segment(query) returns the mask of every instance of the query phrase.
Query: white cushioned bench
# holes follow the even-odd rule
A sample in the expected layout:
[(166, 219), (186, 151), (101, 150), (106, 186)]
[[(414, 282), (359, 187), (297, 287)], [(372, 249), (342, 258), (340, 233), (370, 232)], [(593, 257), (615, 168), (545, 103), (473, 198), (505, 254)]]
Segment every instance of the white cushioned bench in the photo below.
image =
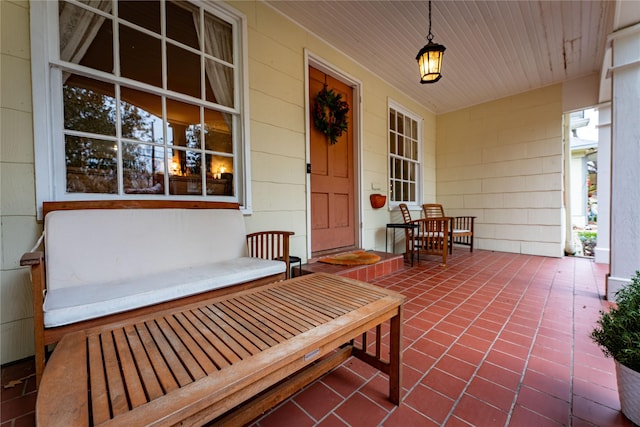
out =
[[(243, 215), (236, 204), (208, 202), (189, 203), (149, 201), (74, 202), (45, 203), (44, 251), (24, 254), (20, 264), (31, 266), (34, 291), (34, 321), (36, 344), (36, 363), (38, 383), (44, 366), (45, 346), (57, 342), (65, 333), (106, 323), (147, 310), (159, 310), (158, 305), (179, 304), (221, 294), (241, 285), (245, 288), (286, 279), (288, 270), (288, 237), (294, 233), (280, 231), (246, 234)], [(253, 236), (262, 240), (257, 244), (251, 241)]]

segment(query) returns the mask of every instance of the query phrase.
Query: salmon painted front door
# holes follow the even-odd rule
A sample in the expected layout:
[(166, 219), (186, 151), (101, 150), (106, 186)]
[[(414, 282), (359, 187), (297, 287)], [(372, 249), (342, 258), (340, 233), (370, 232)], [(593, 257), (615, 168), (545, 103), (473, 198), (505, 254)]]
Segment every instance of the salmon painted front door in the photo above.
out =
[[(312, 253), (340, 248), (353, 247), (355, 243), (354, 188), (353, 117), (353, 88), (314, 68), (309, 67), (309, 97), (311, 104), (310, 162), (311, 166), (311, 245)], [(336, 93), (342, 95), (342, 99), (349, 104), (348, 123), (347, 131), (340, 136), (335, 144), (331, 144), (328, 137), (316, 129), (313, 118), (313, 113), (316, 96), (323, 88), (325, 84)]]

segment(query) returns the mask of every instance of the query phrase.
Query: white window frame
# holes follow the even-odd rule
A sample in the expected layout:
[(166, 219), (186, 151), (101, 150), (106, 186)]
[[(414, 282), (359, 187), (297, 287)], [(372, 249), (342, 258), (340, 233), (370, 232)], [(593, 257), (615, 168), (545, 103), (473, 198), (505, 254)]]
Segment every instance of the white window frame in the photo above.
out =
[[(422, 117), (406, 108), (393, 100), (389, 99), (388, 101), (387, 118), (388, 168), (389, 201), (389, 208), (397, 207), (400, 203), (404, 203), (411, 207), (412, 206), (418, 207), (422, 205), (422, 191), (423, 185), (422, 181), (424, 164), (422, 160), (423, 142), (424, 131), (423, 126), (424, 121)], [(391, 132), (396, 132), (391, 129), (391, 124), (389, 120), (390, 114), (392, 109), (408, 117), (417, 123), (417, 130), (418, 134), (416, 139), (417, 143), (417, 160), (409, 159), (417, 164), (415, 182), (415, 200), (411, 201), (394, 201), (392, 196), (393, 194), (393, 179), (391, 165), (392, 160), (396, 158), (407, 159), (409, 158), (391, 153), (391, 140), (390, 136)]]
[[(126, 198), (115, 194), (66, 193), (65, 180), (59, 176), (65, 174), (63, 129), (62, 72), (60, 68), (58, 24), (58, 1), (36, 1), (30, 3), (30, 19), (33, 115), (34, 123), (34, 142), (36, 203), (38, 219), (42, 219), (42, 202), (47, 201), (57, 201)], [(220, 18), (233, 24), (234, 32), (234, 51), (238, 70), (235, 74), (235, 108), (228, 109), (238, 114), (237, 124), (234, 130), (234, 162), (237, 168), (236, 195), (232, 198), (224, 196), (224, 201), (237, 201), (245, 214), (251, 213), (250, 138), (249, 90), (248, 83), (248, 41), (247, 20), (245, 15), (221, 2), (207, 0), (193, 3)], [(154, 195), (145, 195), (144, 198), (180, 200), (221, 200), (220, 196)], [(113, 81), (115, 76), (95, 71), (109, 81)]]

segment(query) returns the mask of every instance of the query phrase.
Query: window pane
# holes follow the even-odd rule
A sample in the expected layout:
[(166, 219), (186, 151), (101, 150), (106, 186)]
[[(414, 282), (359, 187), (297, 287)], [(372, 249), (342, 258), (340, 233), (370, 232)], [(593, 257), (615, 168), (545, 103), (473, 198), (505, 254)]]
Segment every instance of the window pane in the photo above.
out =
[(123, 138), (136, 139), (140, 141), (162, 143), (163, 139), (162, 103), (160, 97), (136, 90), (122, 87), (121, 90), (121, 130)]
[(122, 156), (123, 160), (123, 176), (124, 192), (128, 194), (164, 194), (164, 175), (163, 171), (164, 159), (164, 148), (153, 145), (124, 143)]
[(402, 179), (402, 160), (400, 159), (394, 159), (394, 163), (395, 176), (393, 176), (397, 179)]
[(208, 59), (205, 61), (206, 67), (207, 97), (207, 101), (214, 102), (229, 107), (234, 107), (234, 81), (233, 70), (232, 68)]
[(233, 158), (213, 155), (206, 155), (207, 171), (207, 190), (206, 188), (207, 195), (221, 195), (232, 196), (234, 195), (233, 166)]
[(194, 13), (199, 17), (199, 10), (183, 1), (181, 2), (166, 2), (167, 36), (172, 39), (195, 49), (199, 49), (198, 37), (195, 26)]
[(408, 180), (411, 179), (410, 173), (411, 169), (411, 164), (407, 161), (406, 160), (402, 162), (403, 170), (403, 178), (404, 180)]
[(397, 124), (398, 128), (397, 130), (399, 134), (404, 134), (404, 117), (401, 113), (397, 113)]
[(404, 144), (404, 154), (406, 158), (410, 159), (415, 160), (413, 156), (412, 147), (412, 142), (410, 139), (406, 138), (405, 137)]
[(162, 65), (161, 42), (160, 40), (123, 25), (119, 26), (120, 36), (120, 60), (121, 76), (132, 79), (158, 87), (162, 87)]
[(114, 85), (75, 75), (70, 75), (63, 87), (64, 111), (64, 125), (65, 129), (112, 136), (116, 135), (116, 103)]
[(403, 201), (402, 194), (402, 190), (401, 181), (395, 181), (394, 184), (394, 192), (393, 196), (394, 196), (393, 200), (396, 201)]
[(389, 135), (389, 144), (390, 152), (393, 154), (397, 154), (397, 147), (396, 134), (392, 132), (390, 132)]
[(200, 56), (171, 44), (167, 43), (167, 89), (197, 98), (201, 98), (201, 81)]
[(208, 109), (205, 109), (205, 149), (225, 153), (233, 153), (233, 143), (232, 134), (230, 126), (232, 122), (232, 115)]
[(390, 130), (396, 131), (396, 114), (395, 110), (391, 109), (389, 111), (389, 122)]
[(167, 144), (172, 145), (195, 148), (200, 148), (200, 107), (178, 101), (167, 99), (167, 114), (169, 123), (168, 138)]
[(118, 14), (120, 18), (136, 24), (158, 34), (161, 34), (160, 19), (160, 2), (152, 1), (142, 1), (120, 0), (118, 3)]
[[(59, 25), (60, 56), (62, 60), (78, 64), (109, 73), (113, 73), (113, 36), (112, 21), (86, 9), (64, 2), (59, 2)], [(94, 7), (97, 3), (105, 12), (111, 12), (111, 1), (91, 2)]]
[(413, 120), (412, 119), (411, 128), (411, 132), (412, 138), (417, 139), (418, 137), (418, 125), (417, 121)]
[(205, 53), (219, 59), (232, 64), (234, 63), (233, 50), (233, 30), (232, 25), (206, 12), (204, 13), (205, 19)]
[(111, 141), (65, 135), (66, 184), (67, 193), (109, 193), (114, 194), (118, 192), (117, 181), (117, 145)]
[(404, 146), (405, 146), (404, 142), (404, 138), (400, 135), (398, 135), (397, 140), (397, 154), (400, 156), (404, 156), (405, 154)]
[(411, 120), (409, 117), (405, 116), (405, 120), (404, 129), (405, 135), (409, 137), (412, 137), (411, 132), (412, 126)]
[(174, 195), (202, 195), (201, 166), (201, 153), (193, 151), (187, 151), (171, 149), (168, 152), (170, 164), (169, 190), (169, 194)]

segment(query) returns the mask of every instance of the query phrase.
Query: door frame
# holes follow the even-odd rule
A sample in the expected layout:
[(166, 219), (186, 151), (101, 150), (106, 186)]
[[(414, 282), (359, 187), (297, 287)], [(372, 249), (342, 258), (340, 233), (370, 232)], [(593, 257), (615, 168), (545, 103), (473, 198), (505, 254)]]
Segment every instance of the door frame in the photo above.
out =
[[(305, 154), (306, 164), (310, 164), (310, 133), (312, 124), (310, 118), (309, 75), (309, 67), (311, 66), (350, 86), (353, 90), (353, 101), (352, 110), (349, 115), (353, 125), (353, 140), (354, 200), (354, 214), (355, 234), (354, 239), (356, 246), (362, 247), (362, 232), (363, 222), (362, 218), (363, 206), (363, 193), (361, 185), (363, 181), (362, 154), (362, 123), (361, 116), (362, 108), (361, 104), (362, 82), (324, 59), (305, 48), (304, 53), (305, 110)], [(311, 245), (311, 173), (305, 173), (306, 197), (306, 244), (307, 258), (311, 258), (312, 254)]]

